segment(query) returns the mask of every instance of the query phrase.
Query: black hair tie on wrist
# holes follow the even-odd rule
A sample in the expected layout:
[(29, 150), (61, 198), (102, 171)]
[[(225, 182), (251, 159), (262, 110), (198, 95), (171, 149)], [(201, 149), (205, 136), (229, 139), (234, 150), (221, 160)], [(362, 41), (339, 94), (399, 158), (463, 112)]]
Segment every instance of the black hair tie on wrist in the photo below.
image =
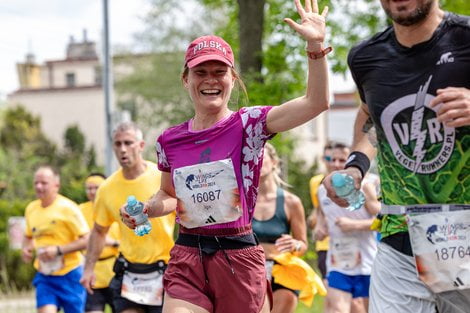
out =
[(358, 168), (361, 172), (363, 178), (364, 177), (370, 167), (370, 161), (366, 154), (363, 153), (359, 151), (353, 151), (349, 156), (347, 162), (346, 160), (345, 168), (354, 167)]

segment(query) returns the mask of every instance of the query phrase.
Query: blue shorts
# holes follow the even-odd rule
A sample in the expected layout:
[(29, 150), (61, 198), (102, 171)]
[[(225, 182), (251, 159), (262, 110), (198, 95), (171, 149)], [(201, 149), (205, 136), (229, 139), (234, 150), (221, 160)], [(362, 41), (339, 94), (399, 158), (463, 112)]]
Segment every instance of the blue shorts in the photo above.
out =
[(334, 271), (329, 272), (327, 277), (328, 281), (328, 286), (334, 288), (350, 293), (351, 293), (353, 298), (365, 297), (369, 297), (370, 275), (347, 275)]
[(33, 280), (33, 284), (36, 289), (36, 307), (39, 308), (46, 305), (55, 305), (58, 309), (62, 308), (65, 313), (82, 313), (84, 310), (86, 295), (86, 290), (79, 282), (83, 272), (83, 267), (80, 266), (70, 272), (62, 276), (45, 275), (37, 272)]

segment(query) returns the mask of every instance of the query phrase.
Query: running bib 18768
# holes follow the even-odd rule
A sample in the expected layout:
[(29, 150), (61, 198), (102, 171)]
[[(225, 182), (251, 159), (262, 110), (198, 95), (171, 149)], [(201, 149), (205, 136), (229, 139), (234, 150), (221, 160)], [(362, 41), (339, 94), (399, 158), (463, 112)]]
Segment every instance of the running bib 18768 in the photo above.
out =
[(178, 201), (177, 211), (181, 224), (188, 228), (192, 228), (230, 222), (237, 220), (242, 214), (237, 182), (231, 158), (207, 163), (193, 165), (180, 168), (174, 170), (174, 181), (176, 194)]

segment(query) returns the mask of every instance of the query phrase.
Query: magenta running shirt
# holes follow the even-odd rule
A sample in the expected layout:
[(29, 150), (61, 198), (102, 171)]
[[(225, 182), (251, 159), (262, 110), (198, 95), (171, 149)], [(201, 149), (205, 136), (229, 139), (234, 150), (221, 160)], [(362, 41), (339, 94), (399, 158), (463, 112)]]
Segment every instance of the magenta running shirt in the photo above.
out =
[[(259, 177), (262, 164), (264, 145), (273, 135), (268, 133), (266, 129), (266, 118), (271, 106), (241, 108), (238, 112), (234, 112), (228, 117), (218, 122), (211, 127), (200, 131), (191, 130), (191, 120), (165, 130), (157, 139), (156, 148), (158, 160), (158, 167), (162, 171), (171, 173), (172, 178), (178, 200), (177, 211), (177, 222), (187, 227), (186, 223), (194, 223), (190, 228), (200, 227), (209, 228), (229, 228), (240, 227), (250, 224), (252, 219), (258, 191)], [(232, 211), (224, 217), (218, 217), (219, 211)], [(228, 217), (230, 222), (218, 223)]]

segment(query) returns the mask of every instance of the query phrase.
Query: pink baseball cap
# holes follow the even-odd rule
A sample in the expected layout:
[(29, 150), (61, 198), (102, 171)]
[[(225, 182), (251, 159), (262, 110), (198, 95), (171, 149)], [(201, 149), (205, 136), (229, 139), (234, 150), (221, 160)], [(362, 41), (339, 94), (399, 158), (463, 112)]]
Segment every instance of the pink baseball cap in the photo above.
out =
[(188, 68), (192, 68), (204, 62), (209, 61), (220, 61), (226, 64), (231, 67), (234, 67), (234, 58), (232, 50), (229, 44), (219, 37), (212, 35), (207, 36), (203, 36), (196, 39), (191, 43), (187, 49), (185, 57), (185, 64)]

